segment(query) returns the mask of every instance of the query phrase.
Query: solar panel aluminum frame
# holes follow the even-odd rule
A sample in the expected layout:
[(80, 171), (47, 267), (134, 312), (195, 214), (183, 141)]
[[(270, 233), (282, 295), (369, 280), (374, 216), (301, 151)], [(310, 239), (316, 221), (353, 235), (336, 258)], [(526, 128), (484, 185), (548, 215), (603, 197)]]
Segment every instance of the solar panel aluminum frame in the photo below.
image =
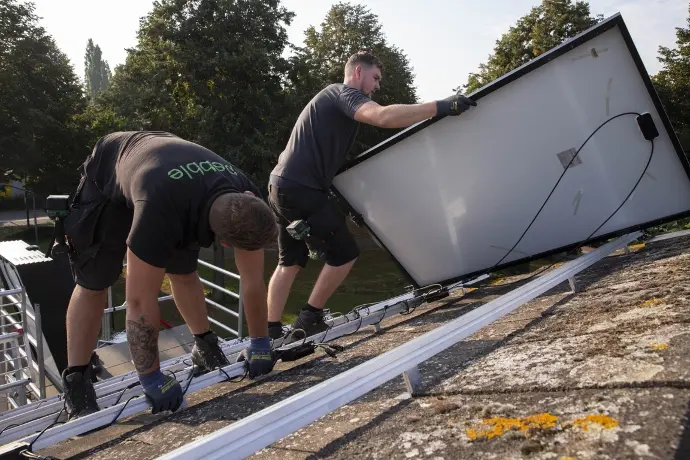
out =
[[(666, 112), (641, 59), (621, 14), (617, 13), (607, 18), (585, 31), (468, 95), (472, 99), (477, 101), (500, 89), (609, 30), (618, 27), (624, 41), (656, 110), (687, 177), (690, 181), (690, 165)], [(633, 232), (690, 216), (690, 208), (688, 210), (650, 221), (620, 229), (580, 241), (490, 267), (440, 281), (437, 283), (445, 286), (470, 279), (479, 275), (501, 270), (575, 249), (584, 244), (591, 244), (604, 241)], [(335, 177), (360, 164), (420, 131), (436, 123), (446, 117), (437, 116), (411, 126), (364, 152), (341, 167)], [(420, 285), (364, 219), (359, 220), (377, 244), (389, 254), (398, 268), (416, 289)], [(358, 214), (335, 185), (331, 185), (331, 192), (338, 198), (345, 210), (356, 216)]]

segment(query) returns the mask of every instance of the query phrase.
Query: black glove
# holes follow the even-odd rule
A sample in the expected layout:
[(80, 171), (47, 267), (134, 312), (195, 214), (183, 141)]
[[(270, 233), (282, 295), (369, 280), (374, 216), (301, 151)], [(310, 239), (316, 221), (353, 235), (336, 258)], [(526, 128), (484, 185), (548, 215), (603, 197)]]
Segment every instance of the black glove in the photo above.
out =
[(459, 94), (437, 101), (437, 116), (442, 116), (447, 115), (456, 116), (464, 112), (470, 108), (470, 106), (477, 106), (476, 102), (465, 96)]
[(175, 378), (163, 374), (158, 370), (148, 374), (139, 374), (139, 379), (145, 394), (152, 406), (152, 414), (168, 410), (175, 412), (183, 404), (183, 394), (181, 386)]
[(271, 343), (269, 337), (262, 337), (260, 338), (250, 338), (250, 343), (249, 347), (243, 350), (237, 357), (236, 362), (247, 361), (249, 379), (253, 379), (261, 375), (271, 373), (276, 361), (276, 356), (271, 347)]

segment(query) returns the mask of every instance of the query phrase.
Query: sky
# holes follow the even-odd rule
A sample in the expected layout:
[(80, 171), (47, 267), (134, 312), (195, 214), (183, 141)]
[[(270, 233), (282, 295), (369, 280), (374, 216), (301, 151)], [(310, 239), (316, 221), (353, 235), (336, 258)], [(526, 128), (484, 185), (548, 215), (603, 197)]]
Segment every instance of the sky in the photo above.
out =
[[(499, 37), (541, 0), (358, 0), (350, 0), (367, 6), (378, 17), (388, 41), (404, 51), (413, 67), (418, 95), (423, 102), (443, 98), (452, 94), (452, 89), (465, 83), (469, 74), (477, 70), (479, 64), (486, 61)], [(125, 61), (127, 49), (135, 46), (139, 20), (151, 10), (153, 1), (146, 0), (33, 0), (41, 24), (53, 37), (60, 48), (70, 59), (78, 76), (83, 79), (85, 46), (90, 37), (99, 45), (111, 69)], [(689, 0), (590, 0), (591, 14), (602, 14), (606, 17), (616, 13), (622, 14), (648, 72), (653, 75), (661, 68), (657, 59), (659, 45), (675, 47), (675, 27), (687, 27)], [(282, 4), (297, 15), (288, 29), (290, 42), (300, 45), (303, 41), (304, 30), (311, 25), (318, 27), (330, 7), (338, 1), (328, 0), (282, 0)]]

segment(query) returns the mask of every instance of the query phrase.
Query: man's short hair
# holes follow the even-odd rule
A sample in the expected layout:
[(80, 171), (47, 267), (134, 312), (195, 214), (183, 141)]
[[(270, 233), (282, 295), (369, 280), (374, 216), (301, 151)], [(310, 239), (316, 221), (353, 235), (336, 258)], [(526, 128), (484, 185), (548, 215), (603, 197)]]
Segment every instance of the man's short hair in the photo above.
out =
[(278, 233), (278, 227), (276, 215), (262, 199), (245, 193), (227, 193), (220, 196), (214, 201), (209, 214), (209, 224), (216, 236), (235, 247), (247, 250), (256, 250), (269, 247), (277, 241)]
[(381, 60), (374, 55), (370, 50), (361, 50), (351, 56), (348, 60), (345, 67), (346, 72), (352, 72), (357, 65), (365, 66), (371, 68), (369, 67), (377, 66), (382, 73), (384, 70), (384, 66)]

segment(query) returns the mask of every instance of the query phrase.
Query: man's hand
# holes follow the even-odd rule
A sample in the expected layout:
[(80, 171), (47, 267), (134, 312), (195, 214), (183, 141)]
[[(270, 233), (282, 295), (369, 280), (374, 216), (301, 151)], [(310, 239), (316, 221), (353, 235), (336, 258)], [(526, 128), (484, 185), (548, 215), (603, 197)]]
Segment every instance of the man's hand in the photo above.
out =
[(181, 386), (176, 379), (161, 373), (159, 369), (155, 371), (147, 374), (139, 374), (139, 379), (145, 394), (152, 406), (152, 414), (168, 410), (175, 412), (182, 404), (183, 398)]
[(437, 101), (437, 116), (442, 116), (447, 115), (456, 116), (464, 112), (470, 108), (470, 106), (477, 106), (476, 102), (463, 95), (458, 94), (442, 100)]
[(237, 357), (236, 362), (247, 362), (249, 378), (253, 379), (261, 375), (270, 373), (275, 365), (276, 357), (271, 347), (270, 339), (267, 337), (250, 338), (250, 346), (242, 351)]

